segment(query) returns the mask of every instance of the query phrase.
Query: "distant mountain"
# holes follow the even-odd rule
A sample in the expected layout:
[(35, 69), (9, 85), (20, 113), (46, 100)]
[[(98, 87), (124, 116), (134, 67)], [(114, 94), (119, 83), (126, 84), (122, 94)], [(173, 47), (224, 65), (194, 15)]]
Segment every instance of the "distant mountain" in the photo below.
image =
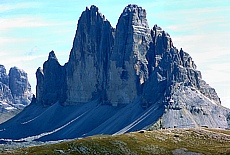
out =
[(211, 87), (202, 79), (201, 72), (197, 70), (196, 66), (190, 55), (182, 49), (179, 50), (174, 46), (170, 35), (157, 25), (150, 29), (146, 18), (146, 11), (142, 8), (135, 5), (128, 5), (124, 10), (119, 19), (116, 28), (113, 28), (109, 22), (98, 10), (97, 6), (92, 6), (84, 11), (79, 19), (76, 33), (68, 62), (63, 66), (60, 65), (54, 51), (50, 52), (47, 61), (43, 64), (43, 68), (38, 68), (36, 74), (37, 79), (36, 96), (31, 105), (27, 107), (18, 115), (0, 126), (0, 136), (4, 139), (11, 139), (19, 141), (24, 141), (39, 140), (43, 141), (83, 137), (96, 134), (118, 134), (143, 129), (172, 128), (193, 128), (201, 126), (212, 128), (229, 128), (230, 124), (230, 109), (221, 106), (221, 102), (214, 88)]
[(1, 120), (0, 118), (0, 123), (3, 122), (9, 118), (10, 118), (16, 114), (25, 107), (30, 104), (32, 97), (31, 87), (28, 81), (27, 73), (19, 68), (15, 67), (10, 68), (9, 74), (7, 75), (5, 67), (2, 65), (0, 65), (0, 114)]

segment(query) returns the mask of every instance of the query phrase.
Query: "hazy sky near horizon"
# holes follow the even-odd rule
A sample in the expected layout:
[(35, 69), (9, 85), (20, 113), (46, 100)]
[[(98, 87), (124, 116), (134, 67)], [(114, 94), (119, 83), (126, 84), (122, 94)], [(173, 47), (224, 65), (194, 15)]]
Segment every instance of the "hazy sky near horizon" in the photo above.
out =
[(48, 54), (51, 50), (54, 50), (59, 61), (62, 65), (68, 61), (69, 56), (77, 26), (77, 22), (82, 12), (88, 6), (94, 5), (98, 6), (100, 11), (111, 23), (115, 28), (119, 17), (125, 7), (129, 4), (136, 4), (146, 9), (149, 26), (151, 28), (156, 24), (162, 28), (171, 35), (174, 44), (178, 49), (182, 48), (191, 55), (202, 75), (204, 80), (211, 86), (215, 88), (221, 100), (223, 105), (230, 108), (230, 2), (227, 0), (173, 0), (144, 0), (140, 1), (134, 0), (130, 1), (114, 0), (109, 1), (103, 0), (89, 0), (85, 1), (71, 0), (54, 0), (56, 1), (38, 0), (33, 1), (25, 0), (1, 0), (0, 5), (0, 64), (4, 65), (8, 71), (13, 65), (21, 68), (27, 72), (31, 83), (33, 92), (35, 93), (36, 81), (35, 72), (38, 67), (42, 67), (43, 63), (47, 60)]

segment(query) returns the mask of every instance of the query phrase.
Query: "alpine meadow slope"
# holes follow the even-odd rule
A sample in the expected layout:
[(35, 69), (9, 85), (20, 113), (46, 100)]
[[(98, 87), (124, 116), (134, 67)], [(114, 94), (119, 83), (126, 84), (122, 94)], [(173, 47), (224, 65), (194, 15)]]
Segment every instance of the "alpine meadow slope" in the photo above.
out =
[(29, 106), (25, 108), (22, 112), (12, 119), (0, 125), (0, 136), (2, 140), (31, 141), (35, 140), (42, 141), (46, 141), (77, 138), (98, 134), (119, 134), (144, 129), (173, 128), (193, 128), (203, 126), (210, 128), (221, 128), (225, 129), (230, 127), (230, 109), (221, 106), (221, 102), (214, 88), (211, 87), (202, 79), (201, 72), (197, 70), (196, 66), (190, 55), (182, 49), (178, 50), (173, 44), (172, 37), (159, 26), (155, 25), (150, 29), (146, 17), (146, 10), (136, 5), (128, 5), (123, 11), (119, 18), (116, 28), (113, 28), (108, 20), (99, 11), (97, 7), (92, 5), (90, 8), (86, 8), (79, 19), (75, 37), (73, 43), (68, 62), (63, 66), (60, 65), (54, 51), (50, 52), (47, 61), (43, 64), (43, 68), (39, 67), (36, 73), (37, 80), (36, 97)]
[(215, 129), (199, 128), (195, 128), (191, 129), (168, 129), (148, 131), (131, 132), (129, 133), (118, 135), (98, 135), (75, 140), (66, 141), (51, 145), (47, 144), (39, 146), (29, 147), (10, 151), (2, 149), (4, 153), (19, 154), (27, 154), (31, 155), (35, 154), (39, 155), (48, 154), (121, 154), (152, 155), (189, 155), (187, 154), (196, 155), (221, 154), (229, 155), (230, 151), (230, 131), (228, 130)]

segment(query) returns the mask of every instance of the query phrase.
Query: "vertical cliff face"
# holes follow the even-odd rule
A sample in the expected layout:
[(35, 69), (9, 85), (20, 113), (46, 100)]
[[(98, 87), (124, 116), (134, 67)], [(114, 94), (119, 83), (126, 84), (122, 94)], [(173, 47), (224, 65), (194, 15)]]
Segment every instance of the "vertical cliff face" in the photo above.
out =
[(14, 99), (14, 104), (22, 104), (26, 106), (27, 105), (31, 102), (32, 98), (31, 85), (30, 85), (27, 77), (27, 73), (26, 72), (22, 70), (17, 68), (18, 67), (12, 67), (9, 72), (9, 87), (11, 91), (12, 95)]
[(19, 109), (23, 109), (25, 106), (29, 105), (32, 99), (32, 96), (31, 87), (28, 81), (27, 73), (24, 71), (16, 67), (14, 67), (10, 68), (9, 74), (7, 75), (5, 67), (2, 65), (0, 65), (0, 113), (7, 112)]
[(79, 20), (75, 38), (74, 39), (73, 47), (71, 51), (69, 61), (66, 66), (67, 80), (67, 100), (66, 104), (84, 103), (93, 100), (93, 99), (104, 98), (108, 67), (107, 66), (113, 45), (113, 36), (114, 30), (109, 23), (101, 13), (99, 13), (97, 6), (91, 6), (90, 9), (88, 8), (83, 12)]
[(116, 29), (114, 48), (112, 52), (110, 63), (108, 84), (107, 91), (107, 96), (108, 102), (114, 105), (121, 104), (126, 104), (130, 103), (140, 94), (142, 90), (141, 86), (148, 78), (148, 67), (147, 69), (148, 62), (146, 58), (146, 55), (150, 47), (149, 45), (152, 40), (150, 34), (150, 29), (149, 29), (146, 17), (146, 11), (140, 7), (136, 5), (128, 5), (124, 10), (119, 19)]
[[(2, 65), (0, 65), (0, 101), (3, 103), (13, 104), (14, 100), (13, 99), (13, 95), (12, 97), (11, 91), (9, 87), (9, 76), (7, 75), (5, 67)], [(1, 105), (1, 112), (7, 111), (6, 110), (2, 104)]]
[(2, 65), (0, 65), (0, 79), (1, 83), (5, 84), (6, 85), (10, 84), (9, 83), (9, 76), (7, 75), (5, 67)]
[(58, 101), (66, 105), (71, 104), (86, 103), (96, 99), (102, 102), (113, 105), (126, 104), (132, 103), (136, 98), (142, 98), (142, 106), (147, 107), (156, 102), (166, 102), (171, 99), (175, 89), (180, 85), (184, 87), (190, 87), (196, 90), (217, 104), (220, 104), (220, 100), (214, 89), (209, 86), (202, 78), (200, 72), (196, 70), (196, 66), (189, 54), (174, 47), (170, 35), (157, 25), (150, 29), (146, 18), (146, 10), (136, 5), (129, 5), (122, 11), (115, 30), (105, 18), (98, 10), (97, 6), (92, 6), (84, 11), (79, 19), (76, 33), (68, 62), (63, 67), (59, 64), (54, 52), (51, 52), (48, 59), (43, 66), (43, 71), (40, 67), (36, 72), (37, 78), (37, 102), (41, 103), (45, 105), (50, 105)]
[(51, 105), (57, 102), (63, 103), (66, 99), (66, 79), (65, 68), (59, 64), (58, 59), (57, 59), (55, 54), (53, 50), (49, 54), (48, 59), (43, 65), (43, 70), (40, 68), (39, 67), (36, 73), (37, 80), (37, 84), (38, 82), (36, 89), (37, 87), (36, 93), (37, 91), (37, 102), (38, 102), (44, 105)]
[(39, 67), (36, 72), (37, 85), (36, 86), (36, 102), (40, 104), (44, 103), (43, 102), (43, 96), (44, 82), (44, 75), (43, 71), (41, 67)]

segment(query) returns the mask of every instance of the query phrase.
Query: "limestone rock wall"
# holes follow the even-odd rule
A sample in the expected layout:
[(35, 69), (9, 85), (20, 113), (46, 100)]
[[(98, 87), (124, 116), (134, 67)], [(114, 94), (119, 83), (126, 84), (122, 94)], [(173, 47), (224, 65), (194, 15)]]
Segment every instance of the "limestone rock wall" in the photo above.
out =
[(36, 73), (37, 80), (37, 84), (38, 82), (36, 89), (37, 87), (37, 102), (38, 102), (44, 105), (51, 105), (57, 102), (58, 102), (62, 103), (66, 101), (66, 75), (65, 68), (59, 64), (58, 59), (57, 59), (55, 54), (52, 50), (49, 54), (48, 60), (43, 64), (43, 70), (40, 68), (39, 67)]
[(109, 59), (113, 45), (114, 39), (114, 35), (113, 37), (114, 30), (110, 24), (105, 18), (98, 10), (97, 6), (92, 6), (86, 9), (82, 14), (78, 22), (78, 26), (74, 40), (73, 47), (71, 51), (69, 61), (66, 65), (67, 81), (67, 99), (66, 104), (73, 104), (84, 103), (96, 99), (103, 99), (105, 96), (105, 89), (108, 73), (108, 65)]
[(7, 112), (19, 109), (23, 109), (23, 108), (31, 103), (32, 97), (33, 95), (31, 91), (31, 87), (28, 81), (27, 73), (23, 70), (16, 67), (14, 67), (10, 68), (9, 74), (6, 73), (6, 70), (4, 66), (2, 65), (0, 65), (0, 113)]
[(170, 35), (157, 25), (150, 29), (147, 22), (145, 9), (136, 5), (128, 5), (123, 11), (119, 18), (118, 22), (115, 30), (111, 25), (99, 11), (96, 6), (92, 6), (84, 11), (79, 19), (76, 33), (68, 61), (63, 67), (59, 64), (55, 55), (51, 53), (48, 60), (43, 64), (43, 71), (40, 67), (36, 72), (37, 78), (37, 102), (46, 105), (50, 105), (58, 101), (66, 105), (73, 104), (86, 103), (93, 100), (98, 100), (102, 103), (109, 104), (116, 106), (122, 104), (131, 104), (138, 96), (142, 98), (142, 106), (147, 108), (156, 102), (167, 106), (175, 93), (175, 90), (179, 85), (183, 87), (190, 87), (205, 96), (216, 104), (220, 105), (220, 100), (215, 90), (211, 87), (202, 79), (201, 72), (197, 70), (196, 66), (190, 55), (182, 49), (179, 50), (174, 46)]
[(11, 93), (14, 99), (14, 104), (22, 104), (26, 106), (27, 105), (31, 102), (32, 98), (31, 86), (28, 80), (27, 73), (24, 71), (16, 67), (12, 67), (9, 72), (9, 87), (11, 91)]
[[(9, 87), (9, 76), (7, 75), (5, 67), (2, 65), (0, 65), (0, 102), (3, 103), (13, 104), (14, 100)], [(2, 104), (1, 112), (7, 111), (6, 110)]]
[(121, 104), (128, 104), (132, 102), (137, 96), (141, 94), (142, 90), (142, 84), (147, 80), (149, 75), (147, 66), (148, 62), (146, 58), (146, 55), (150, 47), (149, 45), (152, 40), (149, 27), (147, 22), (146, 15), (146, 11), (140, 7), (136, 5), (130, 5), (125, 8), (118, 21), (116, 28), (115, 41), (114, 46), (111, 57), (109, 71), (109, 75), (107, 91), (107, 96), (108, 102), (114, 105)]

